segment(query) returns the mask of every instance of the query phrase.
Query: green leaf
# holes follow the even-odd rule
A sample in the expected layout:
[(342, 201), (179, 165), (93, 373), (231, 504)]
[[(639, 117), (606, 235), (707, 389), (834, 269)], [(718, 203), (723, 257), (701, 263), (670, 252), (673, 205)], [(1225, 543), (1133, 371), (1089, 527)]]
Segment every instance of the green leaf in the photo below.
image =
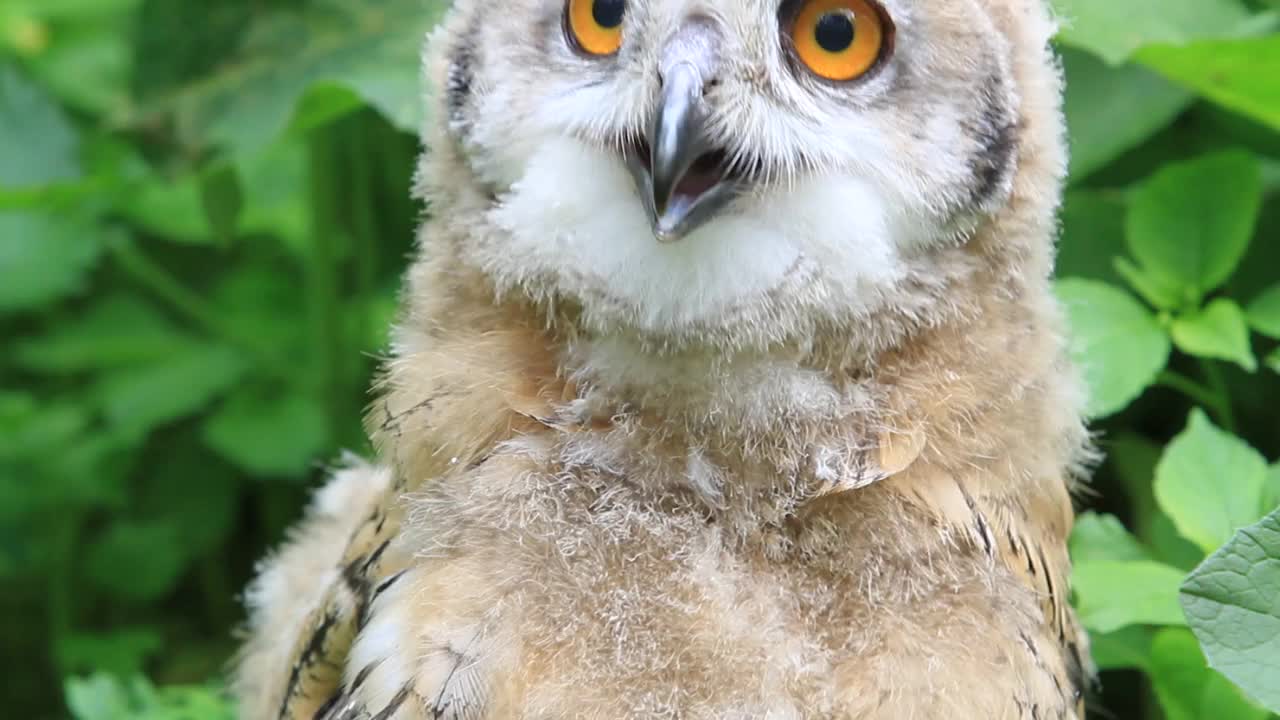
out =
[(37, 212), (0, 212), (0, 314), (30, 309), (59, 299), (82, 289), (86, 276), (96, 263), (101, 251), (101, 230), (74, 215)]
[(1198, 545), (1181, 535), (1174, 521), (1164, 512), (1157, 508), (1153, 513), (1149, 521), (1150, 527), (1148, 541), (1159, 561), (1188, 572), (1200, 563), (1207, 554)]
[(43, 185), (76, 179), (81, 174), (77, 158), (79, 141), (75, 130), (60, 108), (38, 87), (19, 74), (12, 65), (0, 61), (0, 159), (0, 187)]
[(1073, 567), (1072, 580), (1080, 620), (1089, 630), (1106, 633), (1134, 624), (1167, 625), (1182, 625), (1186, 623), (1177, 600), (1177, 589), (1183, 578), (1183, 573), (1175, 568), (1151, 561), (1099, 561), (1078, 563)]
[(146, 230), (164, 239), (185, 244), (209, 244), (216, 234), (205, 211), (200, 180), (197, 174), (174, 179), (155, 177), (137, 187), (119, 207), (128, 218)]
[(1192, 629), (1202, 645), (1211, 665), (1273, 711), (1280, 712), (1280, 626), (1280, 508), (1261, 521), (1236, 533), (1226, 545), (1212, 555), (1188, 577), (1182, 587), (1181, 600)]
[(76, 108), (100, 116), (110, 116), (125, 108), (129, 101), (129, 75), (134, 60), (128, 42), (133, 30), (133, 12), (139, 0), (5, 0), (0, 6), (0, 46), (4, 45), (4, 35), (9, 34), (15, 52), (39, 82)]
[(1065, 279), (1056, 284), (1058, 296), (1065, 306), (1071, 324), (1071, 352), (1074, 362), (1082, 368), (1090, 391), (1088, 413), (1094, 417), (1106, 416), (1122, 409), (1153, 382), (1165, 365), (1169, 351), (1169, 340), (1153, 316), (1127, 294), (1103, 283), (1078, 279)]
[(1264, 360), (1265, 365), (1276, 373), (1280, 373), (1280, 348), (1277, 348), (1270, 353)]
[(1210, 3), (1199, 0), (1125, 0), (1121, 2), (1106, 0), (1054, 0), (1064, 25), (1058, 37), (1062, 42), (1093, 52), (1112, 64), (1118, 64), (1144, 45), (1160, 42), (1180, 44), (1196, 38), (1230, 36), (1238, 33), (1246, 24), (1250, 14), (1243, 5), (1233, 0), (1216, 0)]
[(296, 476), (307, 470), (324, 452), (328, 436), (324, 406), (313, 397), (296, 392), (282, 393), (248, 385), (234, 393), (205, 423), (203, 433), (207, 444), (228, 460), (256, 475), (275, 475)]
[(46, 455), (60, 450), (65, 443), (82, 433), (90, 421), (85, 409), (77, 405), (51, 402), (49, 398), (37, 399), (32, 393), (4, 392), (0, 394), (0, 443), (0, 462), (17, 458)]
[(1257, 520), (1267, 471), (1266, 462), (1259, 453), (1242, 440), (1214, 426), (1199, 408), (1192, 410), (1187, 426), (1167, 447), (1156, 468), (1155, 495), (1161, 507), (1175, 523), (1180, 533), (1208, 552), (1212, 552), (1229, 539), (1236, 530)]
[(1181, 307), (1186, 301), (1184, 291), (1174, 282), (1166, 280), (1134, 264), (1126, 257), (1116, 257), (1114, 264), (1115, 270), (1142, 298), (1155, 307), (1164, 310), (1171, 310)]
[(1266, 720), (1268, 712), (1254, 706), (1222, 676), (1208, 667), (1193, 633), (1181, 628), (1166, 628), (1157, 633), (1152, 644), (1150, 671), (1156, 693), (1167, 720)]
[(1276, 284), (1267, 289), (1249, 304), (1246, 313), (1249, 324), (1258, 332), (1272, 338), (1280, 339), (1280, 284)]
[(1115, 268), (1115, 261), (1124, 251), (1124, 219), (1126, 207), (1122, 199), (1113, 194), (1073, 189), (1065, 194), (1061, 218), (1062, 226), (1055, 266), (1056, 275), (1060, 278), (1075, 277), (1105, 281), (1119, 286), (1121, 279)]
[(184, 468), (182, 482), (175, 482), (171, 475), (164, 473), (150, 474), (139, 483), (131, 499), (130, 509), (135, 517), (172, 524), (182, 528), (183, 541), (180, 551), (190, 560), (197, 559), (218, 548), (229, 536), (235, 525), (241, 484), (233, 469), (210, 455), (194, 432), (184, 430), (177, 433), (166, 433), (164, 446), (153, 450), (156, 466), (164, 468)]
[(67, 678), (64, 690), (67, 704), (75, 720), (232, 720), (236, 717), (233, 705), (218, 691), (210, 687), (194, 686), (175, 686), (156, 689), (143, 676), (133, 676), (127, 681), (99, 672), (87, 678)]
[(1166, 126), (1193, 101), (1191, 93), (1173, 84), (1151, 71), (1138, 65), (1111, 66), (1084, 52), (1064, 47), (1061, 55), (1067, 79), (1064, 106), (1070, 141), (1070, 175), (1073, 180), (1080, 180)]
[(1262, 507), (1262, 512), (1267, 513), (1280, 507), (1280, 461), (1270, 467), (1264, 489)]
[(1176, 346), (1184, 352), (1195, 356), (1232, 361), (1251, 373), (1257, 369), (1257, 362), (1252, 352), (1248, 328), (1244, 313), (1234, 301), (1224, 298), (1214, 300), (1203, 308), (1175, 318), (1169, 331)]
[[(146, 61), (138, 64), (133, 73), (132, 84), (143, 102), (187, 85), (197, 85), (215, 74), (225, 65), (234, 65), (239, 59), (238, 50), (243, 47), (258, 25), (266, 19), (273, 8), (296, 7), (303, 4), (302, 0), (222, 0), (210, 3), (176, 3), (169, 0), (141, 0), (130, 49), (135, 56)], [(183, 41), (175, 42), (174, 37), (180, 37)]]
[(1109, 633), (1090, 633), (1090, 648), (1093, 659), (1099, 670), (1136, 669), (1145, 670), (1149, 667), (1153, 634), (1150, 628), (1138, 625), (1131, 625)]
[(1262, 190), (1260, 169), (1257, 160), (1248, 153), (1229, 151), (1201, 157), (1186, 163), (1167, 165), (1133, 193), (1126, 225), (1126, 236), (1130, 251), (1143, 269), (1163, 282), (1181, 287), (1189, 304), (1197, 304), (1204, 294), (1216, 288), (1228, 279), (1248, 247), (1261, 205)]
[(163, 637), (158, 629), (152, 626), (117, 628), (105, 633), (74, 633), (60, 639), (56, 648), (59, 665), (64, 673), (91, 669), (107, 671), (119, 676), (129, 676), (141, 671), (145, 662), (163, 647)]
[(227, 695), (213, 688), (198, 686), (177, 686), (161, 688), (158, 706), (154, 711), (154, 720), (236, 720), (237, 716), (234, 705)]
[(67, 704), (73, 716), (78, 720), (118, 720), (128, 717), (133, 713), (131, 693), (114, 677), (105, 673), (98, 673), (88, 678), (70, 678), (66, 681), (65, 694)]
[(142, 434), (154, 428), (198, 411), (236, 384), (246, 369), (246, 362), (234, 351), (226, 347), (202, 343), (191, 343), (163, 360), (145, 365), (132, 366), (106, 374), (97, 383), (93, 394), (108, 419), (116, 426), (127, 432)]
[(68, 374), (158, 361), (188, 345), (192, 340), (177, 330), (154, 306), (134, 295), (112, 294), (98, 300), (81, 314), (52, 324), (44, 335), (17, 342), (13, 358), (18, 365), (34, 373), (49, 374)]
[(235, 237), (244, 201), (236, 169), (233, 165), (221, 164), (200, 175), (200, 193), (202, 205), (207, 221), (215, 236), (226, 245)]
[(147, 602), (159, 599), (173, 590), (185, 570), (188, 558), (183, 548), (183, 529), (173, 522), (118, 520), (88, 546), (85, 562), (85, 574), (98, 586), (121, 601)]
[(1090, 510), (1078, 515), (1070, 540), (1071, 557), (1073, 562), (1133, 561), (1151, 560), (1150, 555), (1135, 537), (1129, 533), (1116, 517), (1108, 514), (1102, 516)]
[(1280, 131), (1280, 36), (1273, 33), (1265, 36), (1245, 39), (1204, 41), (1183, 45), (1161, 45), (1144, 48), (1138, 55), (1138, 60), (1176, 82), (1231, 110), (1242, 113)]
[(150, 603), (171, 593), (194, 560), (201, 559), (221, 545), (234, 527), (240, 486), (227, 466), (217, 462), (204, 450), (192, 432), (166, 432), (164, 444), (153, 443), (154, 448), (147, 458), (154, 467), (133, 484), (125, 517), (118, 514), (101, 534), (88, 539), (85, 560), (85, 576), (120, 602)]
[[(238, 337), (279, 357), (289, 357), (305, 351), (306, 327), (296, 319), (305, 316), (307, 309), (297, 289), (301, 280), (294, 275), (291, 267), (264, 263), (241, 264), (238, 269), (220, 280), (214, 292), (214, 299), (219, 315), (231, 326)], [(305, 379), (307, 368), (301, 368), (297, 380)]]
[(291, 134), (302, 133), (315, 128), (320, 127), (362, 107), (364, 103), (360, 96), (347, 87), (322, 81), (313, 84), (297, 102), (289, 128)]
[(1122, 431), (1108, 439), (1106, 446), (1109, 468), (1124, 487), (1132, 512), (1134, 530), (1145, 546), (1149, 547), (1155, 560), (1188, 571), (1197, 565), (1205, 555), (1194, 544), (1178, 535), (1171, 520), (1157, 506), (1152, 485), (1156, 467), (1163, 449), (1145, 438), (1130, 432)]
[(0, 524), (27, 516), (37, 517), (52, 512), (64, 514), (74, 510), (104, 506), (119, 506), (125, 498), (124, 475), (130, 464), (125, 460), (136, 447), (128, 440), (93, 428), (89, 411), (77, 397), (73, 402), (46, 395), (38, 400), (32, 395), (0, 392)]
[[(420, 126), (425, 103), (419, 81), (420, 53), (427, 31), (433, 27), (447, 3), (437, 0), (326, 0), (309, 4), (304, 11), (281, 11), (258, 19), (241, 52), (223, 66), (225, 70), (175, 94), (157, 108), (175, 110), (182, 134), (193, 144), (211, 141), (235, 150), (259, 149), (289, 127), (298, 105), (311, 88), (319, 84), (349, 88), (399, 128), (415, 132)], [(333, 108), (332, 96), (320, 105)], [(306, 114), (315, 113), (314, 104)]]
[(304, 187), (308, 176), (304, 144), (298, 138), (288, 138), (270, 145), (264, 152), (246, 155), (235, 159), (243, 187), (244, 196), (250, 199), (240, 215), (240, 234), (271, 234), (279, 236), (290, 249), (305, 258), (307, 250), (308, 209), (298, 188)]

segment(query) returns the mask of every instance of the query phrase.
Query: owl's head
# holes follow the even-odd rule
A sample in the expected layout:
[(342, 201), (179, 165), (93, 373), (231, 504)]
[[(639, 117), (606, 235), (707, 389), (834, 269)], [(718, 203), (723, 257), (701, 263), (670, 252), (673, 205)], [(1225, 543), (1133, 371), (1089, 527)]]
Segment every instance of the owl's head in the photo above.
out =
[(1051, 215), (1062, 165), (1057, 108), (1058, 76), (1046, 47), (1051, 25), (1039, 0), (511, 0), (501, 3), (458, 0), (452, 16), (433, 42), (441, 105), (428, 135), (438, 157), (424, 168), (425, 185), (442, 213), (456, 212), (457, 256), (490, 277), (500, 291), (575, 306), (584, 328), (595, 333), (626, 332), (672, 344), (703, 343), (751, 347), (793, 339), (819, 327), (847, 327), (902, 298), (902, 287), (928, 282), (941, 254), (961, 249), (979, 227), (1006, 212), (1025, 158), (1036, 157), (1035, 201)]

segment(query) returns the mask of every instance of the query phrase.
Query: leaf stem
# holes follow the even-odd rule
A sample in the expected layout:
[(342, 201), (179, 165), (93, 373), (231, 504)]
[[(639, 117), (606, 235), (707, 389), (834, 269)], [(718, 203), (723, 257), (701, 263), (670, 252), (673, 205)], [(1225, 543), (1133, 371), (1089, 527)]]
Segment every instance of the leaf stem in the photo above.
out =
[(287, 379), (295, 375), (290, 369), (281, 363), (270, 353), (242, 335), (218, 313), (216, 309), (201, 297), (190, 290), (165, 269), (142, 252), (130, 238), (121, 236), (108, 244), (119, 266), (135, 280), (165, 302), (174, 310), (200, 325), (208, 332), (252, 355), (264, 371), (279, 378)]
[(311, 311), (311, 329), (313, 356), (317, 364), (317, 391), (327, 404), (328, 437), (332, 438), (341, 425), (342, 399), (340, 370), (342, 349), (337, 270), (338, 209), (344, 199), (339, 196), (337, 178), (338, 171), (337, 152), (332, 141), (333, 127), (329, 126), (313, 130), (309, 135), (308, 148), (312, 251), (307, 257), (307, 286)]
[(76, 546), (81, 530), (82, 514), (73, 512), (62, 519), (53, 535), (53, 546), (51, 568), (48, 578), (49, 629), (56, 674), (60, 677), (67, 670), (61, 667), (62, 660), (60, 651), (66, 638), (70, 636), (74, 629), (76, 611), (74, 569), (76, 565)]
[(1223, 428), (1234, 434), (1238, 434), (1237, 425), (1230, 398), (1229, 390), (1219, 366), (1212, 361), (1201, 359), (1200, 363), (1214, 395), (1217, 399), (1217, 405)]
[(1175, 371), (1166, 369), (1157, 377), (1157, 383), (1182, 393), (1197, 403), (1210, 409), (1220, 416), (1220, 420), (1225, 422), (1224, 416), (1229, 414), (1222, 406), (1221, 398), (1211, 389), (1193, 379)]
[(358, 116), (353, 124), (353, 141), (350, 145), (351, 176), (354, 181), (354, 200), (352, 208), (356, 242), (353, 251), (357, 267), (358, 288), (362, 297), (366, 297), (372, 290), (376, 277), (375, 252), (379, 237), (379, 224), (377, 216), (377, 188), (375, 175), (373, 134), (377, 129), (366, 117)]
[(111, 248), (121, 267), (137, 280), (179, 312), (198, 323), (213, 334), (226, 335), (231, 329), (205, 300), (189, 290), (166, 270), (148, 257), (129, 238), (111, 243)]
[[(346, 143), (348, 161), (351, 167), (351, 215), (353, 239), (351, 250), (355, 265), (356, 292), (361, 299), (366, 301), (373, 297), (377, 271), (377, 252), (382, 231), (378, 211), (378, 192), (373, 141), (376, 129), (366, 112), (354, 117), (351, 142)], [(365, 345), (372, 336), (371, 315), (367, 308), (362, 308), (357, 317), (357, 326), (352, 328), (360, 351), (374, 350)], [(362, 413), (358, 406), (348, 410), (357, 416)], [(363, 380), (365, 370), (362, 365), (359, 373)]]

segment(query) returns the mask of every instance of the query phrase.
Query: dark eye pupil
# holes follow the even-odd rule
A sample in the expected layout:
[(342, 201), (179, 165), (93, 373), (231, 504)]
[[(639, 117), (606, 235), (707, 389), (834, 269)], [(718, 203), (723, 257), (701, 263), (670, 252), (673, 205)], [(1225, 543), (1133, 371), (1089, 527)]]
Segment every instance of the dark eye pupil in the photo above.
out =
[(592, 8), (592, 15), (595, 22), (602, 28), (610, 29), (618, 27), (623, 19), (625, 8), (625, 0), (594, 0)]
[(814, 32), (817, 44), (826, 51), (836, 53), (844, 51), (852, 45), (855, 34), (855, 29), (852, 15), (846, 11), (834, 11), (822, 15), (817, 22)]

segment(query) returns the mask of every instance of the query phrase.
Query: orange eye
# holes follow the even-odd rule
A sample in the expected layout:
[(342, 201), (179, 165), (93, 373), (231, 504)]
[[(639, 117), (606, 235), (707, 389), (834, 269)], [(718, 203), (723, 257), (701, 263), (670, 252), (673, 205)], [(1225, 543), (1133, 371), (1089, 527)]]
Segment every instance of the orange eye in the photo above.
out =
[(626, 8), (626, 0), (568, 0), (566, 15), (566, 22), (571, 38), (578, 48), (587, 54), (600, 56), (615, 53), (622, 44), (622, 24)]
[(794, 48), (801, 61), (816, 75), (832, 81), (849, 81), (861, 76), (875, 66), (886, 46), (891, 28), (886, 17), (868, 0), (802, 0), (802, 5), (794, 17), (791, 33)]

